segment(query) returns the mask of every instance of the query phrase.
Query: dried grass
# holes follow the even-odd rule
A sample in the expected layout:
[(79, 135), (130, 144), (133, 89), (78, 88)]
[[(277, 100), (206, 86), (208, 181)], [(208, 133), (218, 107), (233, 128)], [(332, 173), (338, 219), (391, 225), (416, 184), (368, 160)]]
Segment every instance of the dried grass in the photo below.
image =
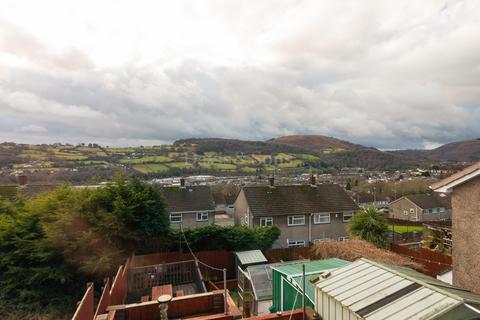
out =
[(352, 261), (356, 260), (360, 258), (365, 258), (374, 261), (389, 264), (407, 267), (415, 269), (419, 271), (424, 271), (424, 267), (408, 258), (384, 249), (381, 249), (366, 241), (353, 239), (352, 240), (339, 242), (333, 240), (323, 241), (311, 247), (308, 258), (313, 260), (318, 259), (337, 258)]

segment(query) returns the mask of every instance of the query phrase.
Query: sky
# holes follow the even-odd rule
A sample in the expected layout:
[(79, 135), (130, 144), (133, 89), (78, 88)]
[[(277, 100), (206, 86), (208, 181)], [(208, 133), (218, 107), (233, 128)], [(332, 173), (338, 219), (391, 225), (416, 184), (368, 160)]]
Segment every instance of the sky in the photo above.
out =
[(142, 1), (103, 0), (99, 1), (48, 1), (0, 0), (0, 140), (28, 143), (67, 143), (92, 142), (113, 146), (162, 144), (189, 137), (215, 137), (258, 140), (293, 134), (323, 134), (382, 149), (432, 148), (449, 142), (480, 137), (480, 1), (316, 0), (308, 1), (294, 0)]

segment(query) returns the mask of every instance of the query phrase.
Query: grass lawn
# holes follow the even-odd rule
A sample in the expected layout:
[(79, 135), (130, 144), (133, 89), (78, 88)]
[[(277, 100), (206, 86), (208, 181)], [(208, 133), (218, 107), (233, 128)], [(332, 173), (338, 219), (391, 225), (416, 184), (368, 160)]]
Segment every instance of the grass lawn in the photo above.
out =
[(241, 171), (247, 173), (255, 173), (257, 172), (257, 168), (253, 167), (244, 166), (246, 167), (241, 167)]
[(162, 164), (137, 164), (139, 165), (134, 165), (132, 166), (134, 170), (136, 170), (142, 173), (164, 172), (170, 168)]
[(165, 162), (172, 161), (172, 159), (168, 157), (162, 156), (147, 156), (145, 157), (129, 159), (121, 159), (120, 162), (123, 163), (137, 164), (146, 163), (161, 163)]
[(277, 166), (280, 168), (294, 168), (301, 167), (303, 161), (299, 160), (292, 160), (292, 161), (284, 163), (277, 164), (279, 165)]
[(310, 154), (296, 154), (297, 157), (308, 161), (314, 161), (319, 159), (318, 157)]
[(192, 164), (191, 163), (183, 162), (173, 162), (166, 164), (169, 166), (167, 167), (174, 168), (184, 169), (187, 168), (192, 168)]
[[(406, 233), (408, 229), (408, 232), (420, 231), (424, 230), (422, 226), (411, 226), (395, 225), (394, 228), (395, 232), (400, 233)], [(388, 225), (388, 229), (391, 230), (393, 230), (393, 225)]]
[(200, 162), (199, 164), (202, 168), (218, 170), (234, 170), (236, 169), (236, 165), (227, 163), (216, 163)]

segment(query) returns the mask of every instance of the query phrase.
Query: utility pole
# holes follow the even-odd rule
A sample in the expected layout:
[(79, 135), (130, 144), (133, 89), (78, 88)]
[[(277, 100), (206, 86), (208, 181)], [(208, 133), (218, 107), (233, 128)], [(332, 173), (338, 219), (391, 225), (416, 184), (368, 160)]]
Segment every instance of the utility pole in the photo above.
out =
[(307, 320), (306, 313), (306, 299), (305, 282), (305, 264), (303, 264), (302, 267), (302, 282), (303, 300), (303, 320)]
[(224, 286), (224, 314), (227, 315), (228, 315), (227, 300), (227, 269), (225, 268), (223, 268)]

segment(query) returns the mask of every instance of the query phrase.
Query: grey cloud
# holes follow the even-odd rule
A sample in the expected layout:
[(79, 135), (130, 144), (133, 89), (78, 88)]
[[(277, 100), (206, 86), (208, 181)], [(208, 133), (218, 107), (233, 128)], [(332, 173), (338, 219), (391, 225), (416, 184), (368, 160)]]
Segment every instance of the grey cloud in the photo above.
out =
[[(162, 59), (144, 64), (130, 64), (113, 68), (97, 68), (87, 54), (74, 49), (58, 53), (51, 50), (39, 40), (11, 24), (0, 24), (4, 41), (0, 41), (0, 49), (30, 59), (35, 67), (30, 68), (2, 65), (8, 72), (0, 73), (0, 110), (4, 116), (19, 119), (25, 130), (18, 130), (20, 139), (29, 127), (53, 140), (83, 139), (111, 144), (156, 143), (194, 136), (213, 136), (252, 139), (264, 139), (287, 134), (325, 134), (376, 147), (393, 149), (418, 147), (480, 136), (480, 43), (477, 39), (480, 32), (480, 12), (473, 1), (452, 1), (447, 7), (435, 1), (429, 2), (421, 10), (410, 4), (394, 8), (379, 0), (374, 7), (351, 2), (338, 8), (339, 16), (330, 14), (331, 9), (339, 2), (290, 2), (275, 10), (276, 18), (286, 18), (279, 24), (270, 16), (261, 22), (261, 39), (265, 41), (271, 60), (263, 64), (217, 65), (198, 59), (181, 59), (174, 64)], [(240, 15), (246, 29), (253, 31), (255, 24), (249, 26), (249, 13), (242, 11)], [(237, 10), (218, 9), (228, 17)], [(258, 15), (268, 15), (268, 9), (258, 8)], [(226, 17), (224, 23), (230, 28), (237, 29), (229, 21)]]

